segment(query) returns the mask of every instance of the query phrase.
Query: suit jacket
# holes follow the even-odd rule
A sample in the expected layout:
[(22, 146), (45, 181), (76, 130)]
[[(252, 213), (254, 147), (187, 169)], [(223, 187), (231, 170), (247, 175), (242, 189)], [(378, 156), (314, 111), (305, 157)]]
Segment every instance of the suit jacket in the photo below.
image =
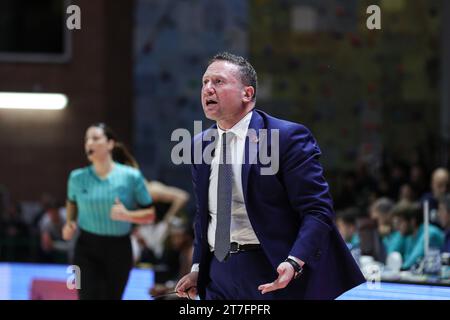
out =
[[(261, 175), (261, 169), (268, 166), (256, 156), (257, 161), (250, 161), (252, 156), (242, 166), (242, 184), (246, 208), (252, 226), (265, 254), (271, 263), (274, 269), (290, 255), (297, 257), (305, 262), (304, 273), (300, 278), (291, 281), (284, 291), (287, 299), (334, 299), (344, 292), (364, 282), (364, 277), (335, 226), (332, 200), (329, 193), (328, 185), (323, 176), (323, 170), (318, 160), (321, 152), (314, 138), (308, 129), (302, 125), (275, 118), (255, 108), (249, 126), (249, 132), (256, 132), (256, 137), (247, 136), (245, 146), (245, 155), (251, 154), (259, 144), (266, 142), (269, 150), (273, 150), (271, 143), (272, 129), (278, 129), (279, 139), (279, 171), (271, 175)], [(203, 162), (192, 166), (193, 185), (196, 199), (195, 234), (193, 262), (199, 264), (199, 270), (197, 289), (201, 299), (205, 298), (205, 289), (209, 281), (209, 267), (212, 256), (207, 239), (207, 231), (209, 219), (208, 206), (208, 196), (210, 164)], [(204, 150), (213, 142), (204, 137), (218, 130), (215, 125), (193, 138), (193, 148)], [(262, 134), (267, 134), (267, 139), (263, 139)]]

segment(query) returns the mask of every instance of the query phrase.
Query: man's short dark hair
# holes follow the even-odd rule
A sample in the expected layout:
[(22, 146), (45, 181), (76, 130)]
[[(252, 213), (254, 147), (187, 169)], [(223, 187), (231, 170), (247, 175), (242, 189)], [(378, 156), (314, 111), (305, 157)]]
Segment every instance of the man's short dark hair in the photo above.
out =
[(257, 84), (257, 74), (255, 70), (251, 64), (244, 57), (232, 54), (228, 52), (222, 52), (217, 54), (208, 62), (208, 66), (217, 61), (226, 61), (231, 63), (239, 67), (240, 72), (241, 82), (246, 86), (252, 86), (254, 89), (254, 94), (252, 100), (253, 102), (256, 98)]

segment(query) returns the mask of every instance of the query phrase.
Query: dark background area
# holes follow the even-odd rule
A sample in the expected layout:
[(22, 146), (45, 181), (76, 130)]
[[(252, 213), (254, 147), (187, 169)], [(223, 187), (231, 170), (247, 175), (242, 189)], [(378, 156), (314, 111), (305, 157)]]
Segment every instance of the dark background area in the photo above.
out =
[[(449, 98), (450, 10), (447, 2), (438, 0), (392, 1), (295, 0), (273, 1), (264, 0), (232, 1), (181, 0), (177, 1), (149, 0), (44, 1), (38, 6), (35, 1), (1, 1), (0, 8), (0, 91), (65, 93), (69, 99), (68, 108), (58, 111), (16, 110), (0, 109), (0, 174), (4, 203), (38, 202), (46, 192), (63, 203), (66, 195), (66, 181), (70, 171), (87, 164), (83, 151), (84, 132), (90, 124), (100, 121), (108, 123), (131, 149), (147, 179), (157, 180), (192, 192), (189, 166), (176, 166), (171, 162), (170, 153), (175, 142), (170, 141), (172, 130), (184, 127), (193, 132), (193, 120), (202, 120), (204, 129), (211, 123), (204, 118), (200, 102), (200, 80), (209, 58), (219, 51), (225, 50), (246, 56), (256, 68), (259, 78), (257, 107), (276, 116), (302, 123), (311, 129), (323, 151), (322, 161), (337, 207), (344, 206), (340, 201), (349, 182), (369, 192), (343, 201), (363, 206), (370, 201), (367, 193), (388, 194), (397, 199), (401, 182), (407, 181), (412, 167), (417, 166), (422, 170), (425, 188), (429, 188), (429, 175), (435, 167), (449, 167)], [(69, 3), (81, 7), (81, 30), (66, 30), (60, 19), (69, 17), (64, 10)], [(368, 30), (366, 8), (371, 4), (380, 5), (382, 12), (382, 30)], [(192, 215), (194, 204), (191, 200), (187, 209)]]

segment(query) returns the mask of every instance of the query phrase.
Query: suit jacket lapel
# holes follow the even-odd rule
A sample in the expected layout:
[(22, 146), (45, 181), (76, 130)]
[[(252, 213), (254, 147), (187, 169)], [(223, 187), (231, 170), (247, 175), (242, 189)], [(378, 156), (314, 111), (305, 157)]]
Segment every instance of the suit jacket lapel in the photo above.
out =
[[(215, 144), (218, 142), (217, 135), (217, 127), (218, 126), (214, 125), (202, 133), (202, 163), (198, 165), (198, 182), (200, 185), (199, 190), (199, 206), (203, 212), (201, 212), (201, 217), (203, 229), (207, 226), (208, 222), (208, 204), (209, 182), (211, 161), (205, 161), (204, 155), (203, 153), (208, 146), (212, 143), (214, 144), (213, 148), (215, 148)], [(207, 135), (212, 135), (216, 137), (210, 140), (210, 137)], [(204, 136), (206, 140), (203, 140)], [(209, 130), (214, 130), (208, 132)]]
[(257, 163), (258, 150), (260, 129), (264, 129), (264, 124), (262, 118), (256, 109), (254, 109), (251, 120), (249, 126), (247, 135), (245, 143), (244, 160), (242, 167), (242, 174), (241, 174), (243, 190), (244, 200), (247, 204), (247, 190), (249, 175), (251, 168), (251, 166)]

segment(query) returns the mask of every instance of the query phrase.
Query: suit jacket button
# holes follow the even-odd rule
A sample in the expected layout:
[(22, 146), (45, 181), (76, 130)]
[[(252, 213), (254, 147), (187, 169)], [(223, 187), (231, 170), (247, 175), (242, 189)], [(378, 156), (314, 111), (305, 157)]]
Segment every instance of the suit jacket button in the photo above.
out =
[(319, 259), (320, 258), (322, 253), (321, 250), (317, 250), (315, 256), (316, 259)]

